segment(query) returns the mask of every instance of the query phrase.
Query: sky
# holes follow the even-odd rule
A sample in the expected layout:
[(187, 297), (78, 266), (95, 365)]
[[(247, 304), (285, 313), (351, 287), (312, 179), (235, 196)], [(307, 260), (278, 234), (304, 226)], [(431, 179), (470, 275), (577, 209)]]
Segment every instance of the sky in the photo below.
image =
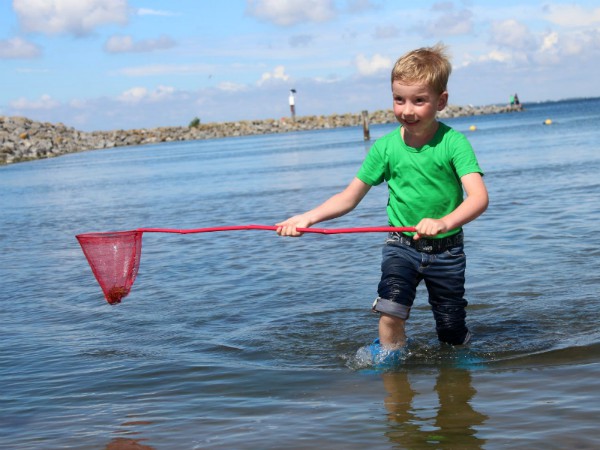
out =
[(290, 117), (288, 94), (295, 88), (296, 115), (330, 115), (392, 108), (389, 73), (396, 59), (407, 51), (441, 42), (447, 46), (454, 66), (449, 85), (450, 105), (474, 105), (505, 104), (515, 92), (523, 103), (600, 96), (600, 5), (597, 0), (570, 1), (484, 0), (445, 1), (315, 0), (0, 0), (0, 116), (24, 116), (38, 121), (59, 122), (83, 131), (186, 126), (196, 117), (203, 123)]

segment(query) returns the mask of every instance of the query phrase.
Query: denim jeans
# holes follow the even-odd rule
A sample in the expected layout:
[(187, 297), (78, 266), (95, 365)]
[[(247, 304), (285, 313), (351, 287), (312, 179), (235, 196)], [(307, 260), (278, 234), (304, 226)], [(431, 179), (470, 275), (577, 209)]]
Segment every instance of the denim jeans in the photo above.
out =
[(404, 319), (408, 319), (416, 294), (417, 285), (424, 279), (429, 296), (429, 300), (436, 323), (436, 330), (440, 341), (455, 345), (463, 344), (467, 338), (468, 330), (465, 323), (467, 302), (464, 297), (466, 258), (462, 244), (453, 246), (439, 253), (431, 253), (421, 252), (396, 239), (389, 238), (382, 251), (381, 280), (378, 287), (378, 298), (373, 306), (374, 310)]

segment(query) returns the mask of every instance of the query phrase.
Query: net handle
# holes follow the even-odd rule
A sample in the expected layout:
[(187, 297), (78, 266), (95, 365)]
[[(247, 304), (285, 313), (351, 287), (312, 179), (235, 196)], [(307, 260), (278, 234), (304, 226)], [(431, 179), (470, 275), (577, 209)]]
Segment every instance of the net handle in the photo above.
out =
[[(134, 231), (143, 232), (151, 232), (170, 233), (185, 234), (211, 232), (233, 231), (242, 230), (265, 230), (276, 231), (278, 227), (269, 225), (253, 225), (246, 225), (224, 226), (190, 229), (151, 228), (140, 228)], [(333, 228), (329, 229), (323, 228), (297, 228), (297, 232), (304, 233), (333, 234), (355, 233), (376, 232), (416, 232), (415, 227), (399, 227), (383, 226), (381, 227), (367, 227), (345, 228)]]

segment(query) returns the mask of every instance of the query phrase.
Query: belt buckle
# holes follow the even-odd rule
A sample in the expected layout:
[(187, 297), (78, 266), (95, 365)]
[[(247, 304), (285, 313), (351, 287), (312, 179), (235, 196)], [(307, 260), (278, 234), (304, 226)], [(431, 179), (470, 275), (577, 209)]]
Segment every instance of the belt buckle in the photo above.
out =
[(417, 249), (422, 252), (429, 253), (433, 252), (434, 248), (434, 244), (431, 240), (425, 239), (417, 241), (416, 246)]
[(427, 253), (429, 253), (433, 251), (433, 245), (423, 245), (421, 246), (420, 247), (420, 251)]

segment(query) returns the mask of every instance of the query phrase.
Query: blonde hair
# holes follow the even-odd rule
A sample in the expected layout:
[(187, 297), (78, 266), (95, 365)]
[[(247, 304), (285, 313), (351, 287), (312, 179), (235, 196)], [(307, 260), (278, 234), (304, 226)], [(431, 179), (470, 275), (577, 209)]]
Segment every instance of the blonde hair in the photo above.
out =
[(447, 90), (447, 84), (452, 69), (447, 52), (447, 47), (441, 43), (439, 43), (432, 47), (424, 47), (409, 52), (399, 58), (396, 62), (391, 73), (391, 82), (398, 81), (407, 82), (408, 84), (417, 83), (421, 83), (429, 85), (440, 94)]

